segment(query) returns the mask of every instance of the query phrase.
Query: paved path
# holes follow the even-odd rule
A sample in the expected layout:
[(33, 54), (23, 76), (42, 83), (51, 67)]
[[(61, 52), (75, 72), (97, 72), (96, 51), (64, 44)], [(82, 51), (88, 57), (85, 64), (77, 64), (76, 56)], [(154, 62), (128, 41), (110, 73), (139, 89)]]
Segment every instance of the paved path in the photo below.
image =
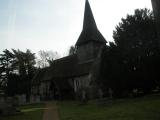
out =
[(55, 102), (46, 102), (46, 108), (48, 108), (44, 110), (43, 116), (43, 120), (59, 120), (59, 117), (57, 107)]

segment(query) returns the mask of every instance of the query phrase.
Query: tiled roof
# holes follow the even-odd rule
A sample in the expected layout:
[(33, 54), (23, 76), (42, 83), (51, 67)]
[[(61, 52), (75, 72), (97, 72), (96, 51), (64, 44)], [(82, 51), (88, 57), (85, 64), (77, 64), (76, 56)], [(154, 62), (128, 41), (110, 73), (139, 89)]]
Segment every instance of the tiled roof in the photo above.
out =
[(57, 78), (57, 79), (66, 78), (71, 78), (81, 76), (89, 73), (93, 62), (92, 61), (84, 63), (79, 64), (77, 60), (77, 56), (76, 54), (74, 55), (68, 56), (54, 61), (54, 62), (51, 66), (51, 67), (40, 69), (42, 70), (39, 70), (33, 79), (32, 84), (37, 84), (41, 81), (45, 81), (50, 80)]

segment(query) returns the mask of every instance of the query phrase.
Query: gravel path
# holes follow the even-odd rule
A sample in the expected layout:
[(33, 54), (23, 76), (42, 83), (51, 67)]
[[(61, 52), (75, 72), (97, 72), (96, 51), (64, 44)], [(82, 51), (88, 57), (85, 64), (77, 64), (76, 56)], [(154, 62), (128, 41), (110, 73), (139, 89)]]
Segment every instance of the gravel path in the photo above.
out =
[(46, 102), (46, 108), (48, 108), (44, 110), (43, 116), (43, 120), (59, 120), (59, 117), (57, 107), (55, 102)]

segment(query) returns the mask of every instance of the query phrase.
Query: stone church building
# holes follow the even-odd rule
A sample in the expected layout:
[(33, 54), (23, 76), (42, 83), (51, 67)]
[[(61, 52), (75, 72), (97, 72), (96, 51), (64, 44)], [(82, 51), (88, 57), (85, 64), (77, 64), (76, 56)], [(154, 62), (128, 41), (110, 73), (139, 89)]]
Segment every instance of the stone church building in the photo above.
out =
[[(106, 41), (105, 39), (99, 31), (98, 29), (91, 10), (88, 0), (86, 0), (85, 7), (83, 26), (82, 32), (81, 33), (75, 45), (77, 50), (78, 51), (74, 54), (54, 61), (52, 65), (49, 67), (41, 69), (37, 72), (32, 81), (32, 85), (31, 92), (33, 96), (40, 96), (42, 100), (43, 99), (57, 99), (61, 98), (63, 99), (70, 98), (81, 97), (96, 98), (99, 93), (103, 94), (102, 93), (100, 89), (96, 83), (99, 79), (99, 75), (102, 49), (106, 46)], [(159, 42), (160, 40), (160, 0), (151, 0), (154, 14), (157, 25), (157, 34), (159, 38)], [(160, 47), (160, 42), (159, 45)]]
[(32, 95), (40, 95), (42, 99), (56, 99), (60, 98), (64, 99), (69, 98), (75, 98), (75, 96), (79, 96), (92, 98), (96, 97), (96, 95), (100, 90), (96, 84), (95, 80), (98, 80), (101, 59), (101, 54), (102, 50), (106, 45), (106, 41), (98, 29), (91, 10), (88, 0), (86, 0), (85, 7), (83, 26), (82, 32), (81, 33), (75, 45), (77, 50), (75, 54), (55, 60), (51, 66), (46, 68), (39, 70), (33, 79), (32, 84)]

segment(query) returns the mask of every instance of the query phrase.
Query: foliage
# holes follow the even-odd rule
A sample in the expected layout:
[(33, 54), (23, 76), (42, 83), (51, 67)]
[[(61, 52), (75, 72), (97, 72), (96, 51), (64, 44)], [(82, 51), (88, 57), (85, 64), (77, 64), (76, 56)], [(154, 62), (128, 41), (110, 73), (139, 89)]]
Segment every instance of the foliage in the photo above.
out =
[[(152, 49), (153, 51), (156, 46), (155, 47), (155, 43), (157, 43), (156, 38), (156, 29), (153, 14), (151, 11), (145, 8), (146, 9), (136, 9), (134, 15), (127, 15), (126, 19), (122, 18), (122, 23), (121, 21), (117, 27), (116, 25), (116, 29), (113, 33), (113, 37), (116, 44), (118, 46), (122, 49), (129, 50), (127, 49), (134, 50), (139, 49), (143, 50), (142, 53), (140, 52), (139, 54), (146, 54), (150, 55), (149, 52), (151, 52)], [(144, 51), (146, 49), (149, 51)], [(150, 50), (149, 48), (150, 46)]]
[(0, 54), (0, 86), (4, 87), (5, 86), (6, 86), (8, 78), (10, 73), (14, 71), (13, 70), (12, 65), (15, 59), (15, 55), (11, 52), (9, 50), (5, 49), (3, 52), (3, 54)]
[(25, 94), (29, 95), (30, 93), (31, 83), (31, 79), (32, 79), (34, 75), (35, 69), (34, 64), (35, 66), (35, 54), (30, 51), (31, 50), (26, 50), (26, 52), (20, 51), (21, 50), (16, 50), (12, 49), (12, 51), (10, 51), (6, 49), (6, 50), (3, 51), (3, 54), (0, 55), (0, 59), (1, 73), (0, 78), (1, 76), (1, 85), (5, 90), (7, 95), (12, 96), (16, 94)]
[(106, 86), (108, 88), (112, 88), (115, 96), (125, 96), (133, 91), (133, 89), (139, 89), (144, 91), (142, 92), (148, 92), (157, 85), (156, 84), (157, 77), (159, 78), (158, 72), (160, 67), (158, 60), (160, 60), (158, 45), (157, 37), (156, 33), (156, 29), (152, 12), (147, 9), (136, 9), (134, 15), (127, 15), (126, 19), (122, 18), (122, 22), (120, 22), (113, 34), (113, 36), (115, 43), (110, 43), (110, 45), (103, 51), (102, 58), (102, 71), (101, 71), (103, 78), (102, 77), (102, 82), (103, 90)]

